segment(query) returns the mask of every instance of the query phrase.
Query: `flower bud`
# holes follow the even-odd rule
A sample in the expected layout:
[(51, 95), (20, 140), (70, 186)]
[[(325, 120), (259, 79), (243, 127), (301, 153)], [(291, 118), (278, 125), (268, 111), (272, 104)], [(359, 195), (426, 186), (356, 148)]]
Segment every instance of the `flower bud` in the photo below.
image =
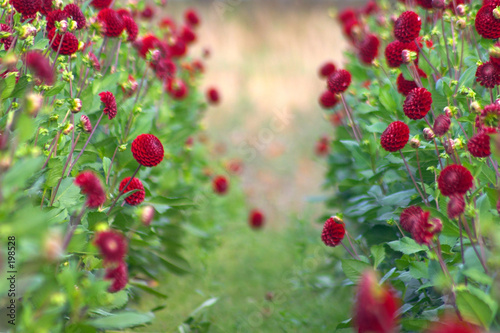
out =
[(455, 144), (454, 140), (450, 139), (446, 139), (445, 138), (444, 143), (445, 150), (448, 155), (452, 155), (455, 149)]
[(420, 140), (417, 138), (415, 137), (410, 140), (410, 146), (415, 149), (418, 149), (420, 146)]
[(30, 93), (26, 98), (26, 109), (28, 113), (32, 116), (36, 117), (36, 116), (41, 108), (43, 102), (43, 98), (40, 94)]
[(54, 0), (53, 5), (54, 8), (57, 9), (61, 9), (63, 8), (63, 4), (62, 0)]
[(467, 26), (467, 24), (465, 20), (464, 19), (460, 19), (456, 21), (456, 28), (460, 30), (462, 30), (466, 28)]
[(79, 98), (75, 98), (70, 101), (71, 112), (73, 113), (77, 113), (81, 111), (82, 105), (82, 103), (80, 99)]
[(57, 29), (60, 33), (64, 33), (67, 32), (68, 28), (68, 24), (66, 20), (61, 20), (63, 21), (57, 21), (56, 20), (55, 25)]
[(493, 11), (492, 13), (495, 18), (496, 19), (500, 19), (500, 8), (498, 7), (496, 7)]
[(14, 52), (8, 52), (7, 54), (3, 55), (1, 60), (2, 64), (6, 66), (7, 67), (12, 67), (16, 65), (18, 60)]
[(92, 132), (92, 126), (89, 119), (86, 115), (82, 115), (80, 119), (80, 122), (83, 129), (86, 133), (88, 133)]
[(434, 139), (435, 135), (432, 129), (427, 127), (428, 128), (424, 128), (423, 132), (424, 138), (426, 141), (430, 141), (430, 140)]
[(69, 31), (75, 31), (78, 27), (78, 25), (76, 21), (72, 20), (71, 20), (68, 26)]
[(71, 124), (69, 123), (64, 127), (63, 132), (64, 135), (68, 135), (73, 130), (74, 126)]
[(46, 237), (44, 244), (44, 257), (50, 261), (56, 261), (62, 258), (64, 253), (63, 246), (63, 238), (60, 232), (52, 231)]
[(37, 31), (35, 27), (30, 24), (26, 24), (28, 25), (23, 25), (19, 30), (19, 36), (18, 34), (19, 39), (24, 40), (31, 36), (37, 35), (36, 34)]
[(338, 216), (332, 216), (333, 221), (339, 224), (344, 224), (344, 222), (342, 218)]
[(127, 144), (123, 144), (119, 146), (118, 149), (119, 152), (123, 152), (127, 150)]
[(438, 9), (443, 9), (445, 6), (445, 1), (443, 0), (432, 0), (432, 7)]
[(475, 101), (471, 103), (470, 106), (471, 111), (473, 111), (475, 113), (479, 113), (481, 111), (481, 107), (480, 104), (476, 101)]
[(64, 103), (64, 101), (60, 99), (56, 99), (58, 100), (55, 100), (54, 104), (56, 108), (61, 107)]
[(417, 53), (406, 49), (402, 51), (402, 58), (404, 63), (409, 63), (416, 60), (417, 56)]
[(466, 9), (464, 5), (462, 4), (458, 5), (457, 4), (456, 11), (457, 15), (462, 17), (465, 16), (466, 12)]
[(141, 211), (141, 216), (140, 214), (141, 221), (145, 226), (149, 226), (151, 223), (154, 217), (155, 211), (153, 207), (154, 206), (147, 206), (143, 207)]

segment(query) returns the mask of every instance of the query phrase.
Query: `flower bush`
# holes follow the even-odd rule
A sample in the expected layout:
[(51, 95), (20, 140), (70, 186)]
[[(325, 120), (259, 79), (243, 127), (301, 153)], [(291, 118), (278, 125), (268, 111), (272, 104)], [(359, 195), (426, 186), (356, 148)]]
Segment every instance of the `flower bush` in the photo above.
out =
[[(185, 274), (191, 269), (182, 255), (184, 235), (189, 231), (201, 235), (213, 222), (200, 212), (215, 199), (210, 175), (205, 172), (211, 165), (205, 147), (193, 139), (200, 128), (199, 123), (209, 103), (219, 103), (219, 91), (212, 87), (207, 96), (199, 88), (206, 55), (191, 54), (190, 49), (201, 21), (196, 10), (190, 8), (179, 21), (164, 17), (158, 26), (151, 20), (158, 9), (140, 3), (126, 6), (118, 1), (94, 0), (90, 2), (76, 2), (16, 0), (1, 2), (0, 14), (0, 263), (3, 271), (14, 275), (14, 282), (4, 279), (0, 280), (1, 304), (7, 308), (7, 319), (0, 324), (2, 331), (33, 332), (94, 332), (106, 330), (122, 330), (151, 322), (155, 311), (163, 307), (152, 306), (145, 312), (137, 311), (136, 300), (146, 294), (163, 299), (167, 298), (157, 286), (169, 274)], [(220, 193), (229, 191), (225, 177), (215, 190)]]
[(325, 186), (334, 193), (327, 201), (327, 206), (336, 213), (334, 217), (325, 216), (322, 240), (328, 246), (343, 246), (351, 258), (346, 258), (342, 249), (332, 253), (347, 279), (338, 281), (336, 289), (357, 284), (353, 317), (338, 325), (338, 329), (353, 327), (359, 332), (425, 331), (430, 332), (479, 332), (500, 330), (498, 311), (498, 286), (500, 225), (499, 177), (498, 162), (500, 157), (499, 116), (500, 105), (498, 49), (495, 39), (499, 38), (500, 16), (498, 1), (437, 0), (389, 2), (371, 1), (361, 9), (348, 8), (339, 12), (337, 18), (351, 47), (345, 54), (345, 66), (338, 63), (320, 67), (320, 75), (328, 92), (320, 95), (320, 103), (335, 127), (335, 137), (329, 142), (328, 169)]

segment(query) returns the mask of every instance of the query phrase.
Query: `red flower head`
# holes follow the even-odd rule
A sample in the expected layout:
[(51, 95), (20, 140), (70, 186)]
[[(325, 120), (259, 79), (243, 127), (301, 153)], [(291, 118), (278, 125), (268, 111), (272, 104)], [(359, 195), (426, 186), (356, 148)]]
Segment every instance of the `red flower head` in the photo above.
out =
[(417, 0), (417, 4), (421, 6), (422, 8), (427, 9), (432, 9), (433, 7), (433, 0)]
[(50, 62), (47, 58), (43, 56), (41, 52), (31, 51), (26, 54), (25, 62), (27, 67), (34, 73), (34, 77), (39, 81), (47, 85), (52, 85), (55, 80), (54, 72), (51, 67)]
[(162, 58), (157, 61), (152, 63), (152, 67), (153, 67), (158, 78), (162, 79), (162, 81), (166, 79), (170, 80), (175, 76), (177, 69), (175, 64), (171, 59), (167, 58)]
[(499, 105), (495, 103), (490, 105), (485, 106), (481, 113), (479, 117), (479, 124), (481, 128), (490, 128), (495, 129), (500, 128), (500, 105)]
[[(134, 206), (139, 204), (143, 202), (145, 198), (145, 194), (144, 187), (142, 183), (139, 179), (134, 177), (124, 192), (124, 193), (138, 189), (139, 191), (132, 194), (128, 196), (124, 199), (128, 204)], [(119, 186), (119, 191), (121, 192), (130, 179), (130, 177), (127, 177), (122, 180)]]
[(136, 23), (132, 17), (128, 16), (122, 16), (123, 22), (128, 36), (127, 41), (134, 42), (137, 38), (139, 30), (139, 29)]
[(452, 219), (459, 217), (464, 211), (465, 207), (465, 203), (464, 196), (462, 195), (456, 194), (451, 196), (447, 206), (447, 213), (449, 218)]
[(95, 238), (94, 243), (99, 249), (101, 254), (106, 262), (121, 262), (125, 256), (127, 252), (128, 246), (125, 237), (121, 233), (111, 230), (107, 231), (102, 231), (98, 233)]
[(187, 9), (184, 14), (185, 22), (190, 25), (193, 26), (198, 26), (200, 23), (200, 19), (198, 14), (196, 10), (192, 9)]
[(49, 31), (55, 28), (55, 22), (60, 22), (68, 19), (69, 16), (67, 12), (62, 10), (55, 10), (48, 13), (47, 18), (46, 30)]
[(175, 21), (171, 18), (169, 17), (165, 17), (160, 21), (159, 26), (160, 28), (167, 29), (171, 32), (174, 32), (176, 29), (176, 25)]
[(212, 87), (207, 90), (207, 99), (209, 103), (214, 105), (219, 104), (220, 100), (220, 96), (219, 92), (216, 88)]
[(257, 229), (261, 228), (264, 225), (265, 221), (265, 217), (262, 211), (261, 211), (257, 209), (254, 209), (250, 212), (249, 217), (249, 224), (252, 228)]
[(212, 184), (214, 192), (221, 195), (226, 193), (228, 189), (229, 183), (226, 177), (221, 175), (214, 177)]
[(34, 17), (35, 14), (40, 10), (42, 6), (42, 2), (39, 0), (11, 0), (10, 3), (15, 9), (15, 10), (23, 15), (23, 16), (28, 17)]
[(431, 108), (432, 102), (432, 95), (427, 89), (423, 88), (415, 88), (408, 94), (406, 98), (403, 106), (403, 110), (406, 116), (411, 119), (416, 120), (424, 118), (427, 114)]
[[(72, 55), (78, 51), (79, 43), (78, 39), (71, 33), (67, 32), (63, 35), (56, 33), (56, 29), (54, 28), (48, 32), (48, 38), (50, 41), (54, 40), (51, 46), (53, 50), (57, 52), (59, 50), (59, 55)], [(62, 39), (62, 44), (61, 42)]]
[(152, 167), (157, 165), (163, 160), (164, 154), (164, 149), (162, 144), (160, 140), (155, 136), (151, 134), (140, 134), (132, 143), (131, 149), (134, 157), (138, 163), (144, 166), (148, 167)]
[(187, 48), (186, 44), (184, 40), (178, 36), (176, 36), (172, 44), (169, 45), (169, 50), (171, 54), (172, 57), (177, 58), (184, 56), (187, 52)]
[(98, 59), (97, 58), (94, 54), (95, 53), (89, 52), (88, 55), (92, 65), (93, 69), (100, 72), (101, 66)]
[(412, 232), (412, 236), (415, 241), (419, 244), (424, 245), (430, 245), (434, 236), (435, 235), (441, 232), (442, 228), (442, 222), (438, 219), (429, 219), (430, 212), (424, 211), (420, 214), (420, 218), (416, 222), (413, 227)]
[[(11, 34), (11, 36), (4, 38), (0, 38), (0, 44), (3, 44), (5, 50), (9, 50), (10, 47), (13, 40), (13, 36)], [(12, 33), (12, 31), (8, 25), (4, 24), (0, 24), (0, 32), (3, 32)]]
[(99, 93), (99, 94), (101, 102), (104, 103), (104, 108), (103, 110), (104, 114), (107, 114), (109, 119), (111, 120), (116, 116), (117, 112), (117, 106), (116, 101), (114, 96), (111, 92), (107, 91)]
[(362, 62), (366, 64), (370, 65), (378, 55), (379, 50), (380, 42), (377, 36), (373, 34), (368, 34), (363, 41), (359, 44), (359, 56)]
[(123, 18), (127, 16), (132, 18), (132, 15), (129, 9), (125, 8), (118, 8), (120, 9), (116, 9), (116, 12)]
[(89, 119), (86, 115), (82, 115), (80, 119), (81, 125), (84, 131), (88, 133), (91, 133), (92, 131), (92, 127), (91, 123)]
[(178, 78), (174, 78), (167, 81), (166, 88), (167, 91), (172, 98), (176, 100), (180, 100), (184, 99), (187, 95), (188, 93), (188, 89), (186, 85), (182, 79)]
[(460, 165), (451, 165), (442, 170), (438, 178), (438, 187), (441, 192), (444, 196), (450, 196), (456, 194), (464, 195), (468, 190), (472, 188), (473, 184), (473, 177), (468, 169)]
[(140, 40), (139, 47), (139, 53), (141, 57), (145, 58), (149, 50), (153, 50), (159, 46), (160, 41), (156, 36), (149, 34), (148, 34)]
[(342, 93), (347, 90), (351, 82), (351, 74), (346, 70), (342, 69), (334, 72), (329, 76), (327, 83), (329, 91), (335, 94), (340, 93)]
[(53, 1), (51, 0), (42, 0), (42, 4), (41, 5), (40, 10), (39, 10), (42, 15), (47, 16), (53, 9)]
[(330, 141), (328, 137), (326, 136), (322, 136), (316, 144), (316, 146), (315, 151), (318, 156), (324, 156), (328, 155), (330, 146), (329, 145)]
[(371, 270), (367, 270), (362, 274), (357, 293), (354, 318), (354, 323), (358, 333), (384, 333), (396, 331), (397, 323), (397, 310), (399, 306), (399, 302), (395, 296), (394, 292), (386, 286), (379, 284), (377, 276), (375, 272)]
[(475, 21), (475, 26), (478, 33), (480, 35), (484, 38), (491, 39), (496, 39), (500, 37), (500, 20), (494, 17), (493, 11), (497, 5), (492, 3), (483, 5), (477, 13)]
[(447, 133), (449, 129), (451, 124), (451, 120), (447, 115), (443, 114), (438, 116), (435, 120), (434, 124), (433, 129), (434, 134), (440, 137)]
[(128, 271), (127, 266), (124, 262), (120, 262), (118, 266), (115, 268), (110, 267), (106, 269), (106, 272), (104, 278), (106, 280), (111, 280), (112, 283), (108, 290), (111, 294), (119, 291), (125, 288), (128, 282)]
[(335, 73), (336, 68), (333, 62), (325, 62), (319, 69), (319, 76), (323, 78), (328, 78), (334, 71)]
[(108, 8), (110, 5), (112, 1), (113, 0), (92, 0), (90, 3), (90, 5), (97, 9), (101, 9)]
[(342, 221), (337, 217), (330, 217), (325, 223), (323, 227), (321, 238), (323, 242), (327, 246), (334, 247), (340, 244), (345, 235), (345, 227)]
[(226, 165), (226, 170), (232, 174), (238, 175), (242, 173), (243, 169), (243, 164), (241, 160), (237, 159), (233, 159), (229, 161), (228, 161)]
[(419, 16), (415, 12), (411, 11), (404, 11), (399, 17), (396, 21), (394, 27), (394, 34), (397, 39), (401, 42), (405, 43), (412, 42), (418, 37), (421, 29), (421, 20)]
[(87, 196), (86, 205), (91, 208), (96, 208), (103, 204), (106, 200), (106, 195), (101, 183), (99, 179), (92, 171), (86, 171), (79, 174), (75, 179), (75, 184), (81, 188), (81, 192)]
[(339, 100), (337, 99), (336, 94), (333, 93), (328, 90), (326, 90), (326, 91), (322, 93), (319, 99), (319, 102), (322, 107), (326, 109), (328, 109), (332, 108), (337, 104)]
[(338, 18), (341, 22), (345, 24), (346, 23), (353, 20), (357, 20), (357, 16), (355, 10), (352, 8), (347, 8), (338, 13)]
[(396, 121), (388, 125), (386, 130), (382, 133), (381, 138), (381, 145), (386, 151), (393, 152), (397, 151), (403, 148), (407, 143), (409, 139), (409, 127), (404, 123), (400, 121)]
[(500, 85), (500, 67), (496, 65), (490, 61), (488, 61), (479, 66), (476, 71), (476, 80), (480, 85), (488, 88), (492, 88), (496, 86)]
[(64, 11), (70, 17), (75, 21), (77, 22), (77, 29), (81, 29), (85, 28), (86, 24), (87, 24), (86, 19), (79, 6), (74, 4), (69, 4), (65, 6)]
[(99, 12), (97, 16), (97, 20), (102, 24), (103, 31), (102, 31), (105, 36), (110, 37), (119, 37), (125, 28), (125, 24), (121, 16), (117, 12), (112, 9), (108, 8), (104, 8)]
[[(402, 73), (400, 73), (397, 78), (397, 86), (398, 92), (402, 94), (403, 95), (407, 96), (413, 89), (418, 88), (417, 84), (413, 81), (405, 79)], [(417, 68), (418, 73), (421, 78), (427, 78), (427, 77), (426, 73), (419, 68)]]
[(155, 13), (153, 7), (146, 5), (144, 9), (141, 13), (141, 16), (146, 19), (149, 19), (153, 17)]
[(483, 331), (478, 327), (460, 319), (451, 317), (442, 319), (438, 322), (433, 323), (424, 333), (483, 333)]
[(467, 144), (467, 147), (472, 156), (476, 157), (481, 158), (487, 157), (491, 155), (490, 141), (490, 137), (488, 134), (496, 133), (495, 129), (487, 128), (479, 132), (470, 138)]
[(180, 37), (187, 45), (196, 41), (196, 35), (190, 26), (183, 26), (180, 32)]
[(414, 42), (406, 43), (401, 42), (396, 40), (387, 45), (385, 50), (385, 54), (386, 60), (389, 66), (394, 68), (398, 67), (403, 63), (403, 59), (402, 54), (403, 50), (408, 50), (417, 53), (417, 58), (414, 63), (418, 63), (418, 50), (417, 46)]
[(369, 0), (363, 9), (363, 13), (366, 15), (371, 15), (369, 14), (375, 13), (379, 11), (379, 8), (377, 4), (374, 0)]
[(413, 231), (413, 227), (417, 224), (420, 217), (423, 212), (422, 208), (421, 208), (417, 206), (411, 206), (403, 210), (403, 211), (400, 216), (400, 224), (403, 229), (411, 233)]

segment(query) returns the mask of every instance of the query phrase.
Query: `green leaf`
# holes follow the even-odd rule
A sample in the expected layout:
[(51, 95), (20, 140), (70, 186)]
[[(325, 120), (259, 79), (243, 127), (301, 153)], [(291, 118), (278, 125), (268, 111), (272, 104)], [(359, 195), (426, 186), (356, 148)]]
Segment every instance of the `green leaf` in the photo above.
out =
[(65, 86), (65, 82), (63, 81), (61, 81), (50, 89), (43, 95), (46, 97), (51, 97), (56, 95), (63, 90)]
[(410, 81), (414, 81), (413, 77), (411, 73), (406, 65), (402, 65), (404, 66), (400, 66), (400, 69), (402, 73), (405, 80)]
[(410, 263), (410, 267), (409, 272), (412, 277), (416, 279), (426, 278), (427, 280), (429, 277), (429, 273), (427, 263), (423, 262), (414, 261)]
[(151, 288), (144, 284), (136, 282), (131, 282), (130, 284), (148, 293), (160, 298), (164, 299), (168, 298), (168, 296), (152, 288)]
[(10, 96), (13, 91), (16, 84), (16, 75), (10, 75), (6, 77), (4, 81), (5, 82), (5, 86), (4, 86), (1, 94), (0, 99), (6, 99)]
[(342, 264), (342, 269), (345, 274), (352, 282), (357, 283), (359, 280), (363, 272), (369, 269), (371, 269), (371, 265), (365, 262), (359, 260), (351, 259), (343, 259), (341, 260)]
[(458, 309), (465, 320), (478, 325), (488, 328), (492, 321), (496, 313), (498, 306), (496, 302), (488, 295), (482, 291), (476, 288), (466, 287), (456, 290), (456, 302)]
[(10, 97), (13, 98), (20, 98), (24, 96), (25, 95), (25, 91), (28, 85), (28, 80), (27, 76), (22, 76), (19, 80), (14, 89)]
[(105, 178), (109, 177), (108, 176), (108, 171), (111, 164), (111, 159), (107, 157), (103, 157), (102, 163), (103, 165), (103, 169)]
[(387, 243), (393, 250), (401, 252), (405, 254), (412, 254), (417, 253), (421, 251), (426, 251), (428, 250), (426, 246), (421, 245), (417, 244), (414, 240), (408, 237), (405, 237), (399, 240)]
[(370, 250), (373, 257), (374, 263), (374, 267), (375, 269), (380, 265), (378, 264), (382, 263), (385, 258), (385, 251), (384, 244), (380, 244), (372, 246)]
[(91, 320), (85, 322), (85, 324), (92, 326), (99, 329), (122, 329), (134, 327), (142, 325), (149, 323), (153, 320), (154, 316), (152, 312), (146, 313), (141, 313), (128, 311), (114, 314), (109, 316)]

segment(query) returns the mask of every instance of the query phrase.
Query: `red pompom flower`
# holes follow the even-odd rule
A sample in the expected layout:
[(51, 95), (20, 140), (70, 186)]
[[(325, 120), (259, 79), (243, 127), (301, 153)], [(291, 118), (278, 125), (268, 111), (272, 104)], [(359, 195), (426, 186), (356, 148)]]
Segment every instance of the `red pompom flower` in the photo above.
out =
[(207, 90), (207, 99), (210, 104), (214, 105), (219, 104), (220, 100), (220, 95), (217, 89), (213, 87), (212, 87)]
[(97, 16), (97, 20), (102, 24), (103, 31), (102, 31), (105, 36), (110, 37), (119, 37), (125, 28), (125, 24), (121, 16), (114, 10), (109, 8), (104, 8), (99, 12)]
[(75, 184), (81, 188), (81, 192), (86, 195), (87, 199), (86, 201), (86, 205), (91, 208), (96, 208), (103, 204), (106, 200), (106, 195), (101, 183), (99, 179), (92, 171), (86, 171), (79, 174), (75, 179)]
[(54, 28), (48, 32), (48, 38), (51, 42), (53, 40), (51, 47), (56, 53), (59, 49), (59, 55), (72, 55), (78, 51), (79, 42), (77, 38), (73, 34), (69, 32), (64, 33), (63, 35), (56, 33), (56, 28)]
[(455, 194), (450, 197), (450, 200), (447, 205), (447, 214), (450, 219), (453, 219), (458, 217), (464, 212), (465, 206), (465, 202), (464, 197), (463, 195)]
[(476, 71), (476, 81), (482, 86), (488, 88), (492, 88), (496, 86), (500, 85), (500, 67), (496, 65), (492, 62), (488, 61), (479, 66)]
[(128, 36), (127, 41), (132, 42), (134, 42), (137, 38), (139, 31), (139, 29), (134, 19), (128, 16), (122, 16), (125, 28), (126, 31)]
[(185, 22), (192, 26), (198, 26), (200, 23), (200, 19), (198, 14), (196, 10), (192, 9), (188, 9), (184, 14)]
[(406, 116), (411, 119), (416, 120), (424, 118), (431, 109), (432, 101), (432, 95), (427, 89), (423, 88), (415, 88), (410, 92), (406, 98), (403, 106), (403, 110)]
[(26, 65), (33, 73), (35, 78), (42, 83), (48, 85), (52, 85), (55, 80), (55, 76), (49, 61), (46, 57), (43, 56), (41, 52), (33, 51), (29, 51), (26, 55), (25, 61)]
[(86, 24), (86, 19), (83, 13), (78, 5), (74, 4), (69, 4), (64, 7), (64, 12), (66, 12), (68, 16), (72, 18), (73, 20), (77, 22), (77, 29), (81, 29), (85, 28)]
[(215, 193), (220, 194), (224, 194), (227, 192), (229, 185), (229, 183), (226, 177), (221, 175), (214, 177), (213, 181), (212, 182), (212, 186)]
[(381, 145), (386, 151), (393, 152), (397, 151), (403, 148), (407, 143), (409, 139), (409, 127), (404, 123), (400, 121), (396, 121), (388, 125), (386, 130), (382, 133), (381, 138)]
[(405, 43), (412, 42), (419, 36), (421, 28), (422, 23), (420, 18), (415, 12), (411, 11), (404, 11), (399, 17), (396, 21), (394, 27), (394, 34), (397, 39), (401, 42)]
[(32, 17), (41, 9), (42, 5), (42, 1), (38, 0), (11, 0), (10, 3), (15, 9), (15, 10), (23, 15), (23, 16), (28, 17)]
[(319, 103), (324, 109), (328, 109), (332, 108), (337, 104), (339, 100), (337, 99), (336, 94), (333, 93), (328, 90), (326, 90), (326, 91), (322, 93), (319, 99)]
[(468, 169), (460, 165), (451, 165), (442, 170), (438, 178), (438, 187), (441, 192), (444, 196), (450, 196), (456, 194), (464, 195), (468, 190), (472, 188), (473, 184), (473, 177)]
[(163, 160), (164, 154), (164, 149), (162, 144), (160, 140), (155, 136), (151, 134), (141, 134), (132, 142), (131, 149), (134, 157), (138, 163), (144, 166), (148, 167), (152, 167), (157, 165)]
[[(402, 73), (400, 73), (397, 78), (397, 88), (398, 92), (406, 96), (414, 89), (419, 87), (417, 85), (414, 81), (405, 79)], [(419, 68), (417, 66), (418, 75), (422, 78), (427, 78), (427, 77), (426, 73)]]
[(336, 68), (333, 62), (325, 62), (319, 69), (319, 76), (323, 78), (328, 78), (334, 71), (335, 73)]
[(327, 83), (329, 91), (335, 94), (340, 93), (342, 93), (347, 90), (351, 82), (351, 74), (346, 70), (342, 69), (334, 72), (329, 76)]
[(418, 63), (418, 51), (417, 45), (413, 42), (408, 43), (404, 43), (397, 40), (387, 45), (385, 50), (385, 54), (386, 60), (389, 66), (393, 68), (399, 67), (403, 62), (402, 52), (405, 50), (411, 51), (417, 53), (417, 58), (414, 63)]
[[(142, 183), (139, 179), (134, 177), (124, 192), (124, 194), (127, 192), (135, 190), (140, 190), (128, 196), (123, 200), (125, 200), (127, 204), (134, 206), (139, 204), (143, 202), (145, 198), (145, 194), (144, 187)], [(122, 180), (119, 186), (119, 190), (120, 192), (124, 189), (125, 185), (129, 182), (131, 177), (127, 177)]]
[(106, 280), (110, 280), (112, 281), (111, 285), (108, 290), (111, 294), (119, 291), (125, 288), (128, 282), (128, 271), (126, 263), (121, 261), (116, 268), (111, 267), (107, 268), (104, 278)]
[(372, 64), (373, 60), (378, 56), (380, 41), (376, 35), (372, 34), (368, 34), (360, 44), (359, 47), (359, 56), (362, 62), (366, 64)]
[(92, 0), (90, 3), (90, 5), (97, 9), (103, 9), (109, 7), (112, 1), (113, 0)]
[(330, 217), (325, 223), (323, 227), (321, 238), (324, 244), (331, 247), (334, 247), (340, 244), (345, 235), (345, 227), (343, 223), (337, 222), (338, 218)]
[(496, 39), (500, 37), (500, 20), (494, 16), (493, 11), (497, 5), (495, 4), (484, 4), (481, 8), (476, 14), (475, 25), (477, 31), (483, 38), (492, 39)]
[(121, 233), (111, 230), (98, 232), (93, 243), (99, 248), (101, 254), (106, 262), (121, 262), (125, 256), (127, 252), (128, 246), (125, 237)]
[(451, 120), (448, 115), (442, 114), (435, 118), (433, 129), (434, 134), (440, 137), (447, 133), (450, 127), (451, 123)]
[(483, 130), (477, 133), (469, 139), (468, 144), (467, 142), (467, 147), (472, 156), (476, 157), (481, 158), (487, 157), (491, 155), (490, 140), (490, 133), (494, 133), (497, 131), (490, 129)]
[(423, 212), (422, 208), (421, 208), (417, 206), (411, 206), (405, 209), (404, 209), (400, 216), (400, 224), (403, 229), (411, 233), (413, 231), (413, 227), (417, 224), (420, 217)]
[(103, 110), (104, 114), (107, 114), (109, 119), (111, 120), (116, 116), (117, 112), (117, 106), (116, 101), (114, 96), (111, 92), (107, 91), (99, 93), (99, 94), (101, 102), (104, 103), (104, 107), (105, 106)]
[(261, 211), (257, 209), (254, 209), (250, 212), (249, 217), (249, 225), (254, 229), (258, 229), (262, 227), (264, 225), (265, 221), (265, 217), (262, 211)]

